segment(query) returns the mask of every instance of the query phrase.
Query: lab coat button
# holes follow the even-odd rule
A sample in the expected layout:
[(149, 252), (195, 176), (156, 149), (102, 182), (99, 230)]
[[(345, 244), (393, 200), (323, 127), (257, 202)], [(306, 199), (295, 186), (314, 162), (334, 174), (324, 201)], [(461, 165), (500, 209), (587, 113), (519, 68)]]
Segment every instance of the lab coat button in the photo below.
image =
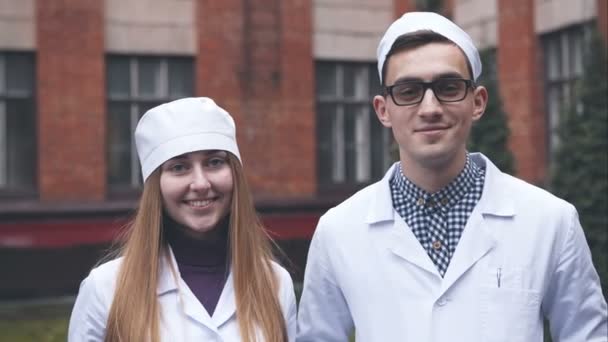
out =
[(432, 244), (433, 249), (438, 250), (442, 247), (442, 245), (441, 241), (437, 240), (438, 241), (434, 241)]
[(439, 306), (443, 306), (447, 304), (447, 299), (445, 297), (441, 297), (437, 302), (438, 307)]

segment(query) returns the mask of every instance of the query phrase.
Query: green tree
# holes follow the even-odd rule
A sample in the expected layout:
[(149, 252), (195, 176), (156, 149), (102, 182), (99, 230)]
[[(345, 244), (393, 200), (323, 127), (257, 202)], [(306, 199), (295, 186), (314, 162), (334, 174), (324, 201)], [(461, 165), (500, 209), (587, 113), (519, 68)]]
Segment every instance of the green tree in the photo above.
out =
[(514, 168), (514, 161), (513, 156), (507, 145), (510, 130), (508, 126), (506, 113), (504, 112), (499, 90), (497, 79), (496, 58), (495, 50), (485, 50), (480, 53), (482, 63), (484, 70), (478, 81), (479, 84), (484, 86), (488, 91), (489, 97), (487, 107), (484, 114), (481, 119), (474, 124), (468, 145), (468, 149), (473, 152), (481, 152), (487, 156), (504, 172), (513, 174)]
[(596, 30), (588, 41), (584, 57), (584, 72), (575, 89), (576, 99), (568, 110), (561, 113), (558, 131), (560, 143), (554, 156), (555, 163), (552, 168), (551, 186), (554, 193), (575, 205), (579, 213), (580, 219), (593, 255), (594, 263), (602, 280), (604, 296), (608, 295), (608, 262), (606, 254), (608, 250), (608, 95), (607, 65), (608, 61), (602, 39)]

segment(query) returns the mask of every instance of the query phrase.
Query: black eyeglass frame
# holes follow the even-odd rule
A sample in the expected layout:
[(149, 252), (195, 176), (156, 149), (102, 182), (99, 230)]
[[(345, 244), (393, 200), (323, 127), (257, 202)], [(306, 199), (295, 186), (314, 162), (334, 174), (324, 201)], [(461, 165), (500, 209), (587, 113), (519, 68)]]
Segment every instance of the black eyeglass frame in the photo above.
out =
[[(478, 86), (474, 81), (470, 79), (456, 78), (439, 78), (430, 82), (418, 81), (408, 81), (398, 82), (390, 86), (384, 87), (384, 96), (390, 95), (394, 103), (398, 106), (412, 106), (421, 103), (425, 96), (426, 92), (429, 88), (433, 91), (433, 95), (436, 97), (439, 102), (444, 103), (448, 103), (459, 102), (465, 99), (468, 94), (468, 88), (474, 89)], [(462, 97), (458, 99), (452, 100), (443, 100), (438, 96), (435, 90), (435, 86), (437, 82), (444, 81), (451, 81), (460, 81), (464, 82), (466, 86), (465, 91)], [(423, 88), (422, 95), (418, 101), (410, 103), (402, 104), (398, 103), (395, 99), (393, 92), (394, 87), (403, 85), (405, 84), (420, 84)]]

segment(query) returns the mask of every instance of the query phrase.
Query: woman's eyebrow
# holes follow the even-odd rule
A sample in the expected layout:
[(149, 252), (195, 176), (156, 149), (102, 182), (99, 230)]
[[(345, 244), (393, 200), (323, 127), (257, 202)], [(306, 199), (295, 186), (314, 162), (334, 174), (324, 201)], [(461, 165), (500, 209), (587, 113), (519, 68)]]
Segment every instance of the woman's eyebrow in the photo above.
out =
[(186, 159), (186, 157), (187, 159), (186, 154), (183, 154), (176, 156), (169, 159), (170, 160)]
[(227, 152), (222, 150), (210, 150), (208, 151), (204, 151), (204, 153), (208, 156), (212, 155), (216, 155), (227, 156)]

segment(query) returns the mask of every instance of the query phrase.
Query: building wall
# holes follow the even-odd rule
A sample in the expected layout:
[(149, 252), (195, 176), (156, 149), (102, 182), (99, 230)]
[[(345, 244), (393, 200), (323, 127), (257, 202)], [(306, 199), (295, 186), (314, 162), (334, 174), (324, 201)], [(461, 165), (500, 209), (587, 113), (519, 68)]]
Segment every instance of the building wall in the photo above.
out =
[(605, 47), (608, 52), (608, 1), (602, 0), (598, 0), (598, 7), (597, 11), (598, 15), (598, 25), (600, 32), (603, 36)]
[(105, 181), (106, 133), (104, 42), (103, 19), (103, 3), (96, 0), (67, 0), (65, 1), (37, 1), (36, 6), (36, 49), (38, 129), (38, 182), (40, 199), (44, 201), (102, 201), (105, 197), (106, 185)]
[(313, 24), (314, 28), (314, 57), (318, 59), (352, 61), (375, 61), (377, 45), (384, 32), (394, 19), (393, 6), (393, 0), (378, 0), (374, 1), (364, 0), (314, 0)]
[(498, 41), (497, 32), (497, 0), (455, 0), (453, 12), (453, 20), (469, 34), (475, 43), (479, 50), (495, 47)]
[[(39, 140), (39, 194), (43, 200), (106, 200), (105, 155), (105, 55), (109, 53), (149, 55), (184, 55), (196, 57), (196, 95), (213, 97), (232, 112), (239, 126), (239, 140), (252, 186), (257, 195), (275, 198), (316, 196), (314, 84), (314, 64), (317, 60), (362, 61), (374, 62), (377, 43), (387, 26), (404, 11), (414, 9), (415, 0), (342, 0), (288, 1), (255, 0), (243, 1), (145, 0), (65, 1), (57, 3), (39, 0), (0, 0), (0, 49), (22, 49), (36, 51)], [(498, 47), (502, 95), (510, 120), (512, 134), (511, 145), (516, 156), (519, 175), (532, 182), (542, 182), (546, 175), (545, 156), (542, 151), (545, 138), (542, 96), (539, 35), (596, 17), (603, 0), (568, 1), (564, 0), (452, 0), (447, 6), (455, 21), (471, 35), (480, 49)], [(605, 14), (600, 13), (600, 22), (605, 23)]]
[(510, 132), (509, 146), (514, 155), (516, 172), (519, 177), (529, 182), (541, 185), (546, 181), (547, 159), (547, 132), (542, 87), (543, 76), (540, 61), (541, 48), (534, 30), (535, 17), (534, 4), (527, 0), (498, 0), (498, 40), (499, 44), (497, 53), (498, 65), (498, 77), (503, 104), (508, 117)]
[[(597, 16), (597, 4), (598, 0), (581, 0), (576, 1), (560, 0), (535, 0), (535, 33), (541, 34), (553, 31), (575, 24), (591, 20)], [(601, 2), (606, 0), (599, 0)]]
[(193, 55), (196, 53), (196, 35), (194, 0), (169, 1), (163, 0), (105, 0), (105, 50), (112, 53), (137, 53)]
[(314, 63), (312, 49), (312, 9), (309, 2), (255, 0), (247, 1), (225, 1), (220, 4), (213, 0), (198, 2), (197, 14), (198, 36), (197, 73), (197, 94), (203, 96), (211, 96), (228, 109), (236, 118), (239, 144), (247, 174), (251, 182), (254, 193), (259, 196), (281, 198), (313, 196), (316, 188), (315, 121), (313, 87)]
[[(497, 23), (498, 17), (497, 8), (498, 0), (454, 0), (453, 20), (467, 32), (472, 38), (479, 49), (492, 48), (499, 45)], [(541, 34), (557, 30), (565, 27), (594, 19), (597, 15), (597, 0), (582, 0), (578, 1), (558, 0), (534, 0), (534, 33)]]
[(521, 1), (481, 0), (455, 0), (454, 21), (463, 27), (471, 36), (480, 49), (497, 48), (498, 67), (500, 82), (501, 96), (508, 116), (511, 133), (509, 145), (515, 156), (517, 174), (524, 179), (537, 184), (545, 184), (547, 175), (547, 130), (542, 83), (543, 77), (542, 53), (539, 36), (543, 34), (592, 20), (598, 15), (597, 0), (566, 1), (562, 0), (525, 0)]
[(20, 1), (8, 0), (0, 0), (0, 49), (16, 49), (21, 50), (23, 49), (30, 50), (35, 47), (35, 13), (34, 8), (35, 0), (24, 0)]

